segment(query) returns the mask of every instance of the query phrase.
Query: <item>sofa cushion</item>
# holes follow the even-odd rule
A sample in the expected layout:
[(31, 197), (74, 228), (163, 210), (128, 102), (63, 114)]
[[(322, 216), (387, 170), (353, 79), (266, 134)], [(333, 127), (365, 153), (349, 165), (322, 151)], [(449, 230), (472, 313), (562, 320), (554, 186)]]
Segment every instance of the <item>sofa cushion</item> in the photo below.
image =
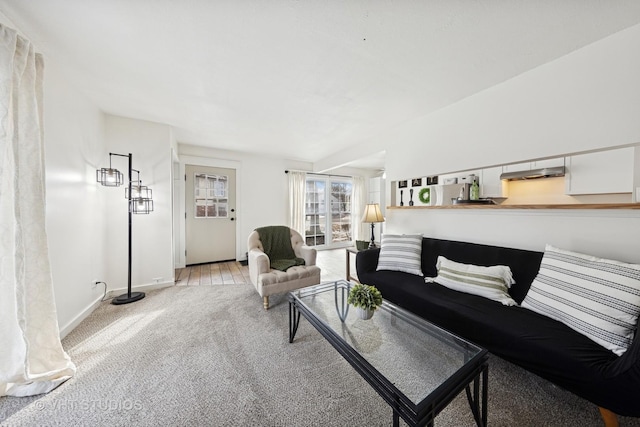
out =
[(320, 268), (317, 266), (295, 266), (290, 268), (285, 272), (275, 269), (271, 269), (269, 273), (264, 273), (260, 275), (258, 281), (261, 286), (266, 286), (300, 280), (313, 277), (320, 277)]
[(632, 343), (640, 309), (640, 265), (629, 264), (568, 251), (547, 245), (538, 274), (521, 306), (559, 321), (617, 354), (621, 356)]
[(422, 235), (405, 235), (383, 234), (381, 238), (381, 246), (377, 270), (386, 270), (406, 272), (412, 274), (423, 276), (421, 265), (422, 241)]
[(434, 282), (448, 288), (494, 300), (506, 305), (518, 305), (510, 296), (508, 292), (510, 287), (514, 282), (510, 268), (507, 266), (500, 265), (484, 267), (471, 264), (465, 264), (452, 261), (440, 255), (437, 260), (436, 267), (439, 274), (434, 278), (424, 278), (427, 283)]

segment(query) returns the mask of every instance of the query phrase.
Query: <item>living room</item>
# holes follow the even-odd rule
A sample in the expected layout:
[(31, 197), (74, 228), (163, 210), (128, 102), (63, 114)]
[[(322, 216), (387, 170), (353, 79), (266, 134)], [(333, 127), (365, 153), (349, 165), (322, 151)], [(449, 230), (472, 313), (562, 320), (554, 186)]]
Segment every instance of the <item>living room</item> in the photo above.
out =
[[(96, 281), (107, 282), (110, 291), (124, 290), (127, 271), (127, 220), (122, 191), (98, 188), (94, 172), (109, 163), (109, 153), (133, 153), (135, 165), (154, 192), (154, 214), (134, 218), (132, 283), (137, 290), (173, 285), (175, 268), (181, 267), (180, 244), (183, 234), (173, 200), (177, 197), (185, 159), (199, 159), (204, 166), (234, 167), (238, 174), (236, 259), (245, 260), (247, 236), (258, 226), (287, 223), (287, 170), (380, 177), (380, 168), (353, 168), (359, 160), (384, 152), (384, 190), (388, 206), (392, 198), (391, 182), (640, 145), (640, 83), (640, 8), (635, 0), (613, 4), (599, 1), (558, 5), (506, 5), (491, 1), (431, 10), (413, 4), (368, 6), (365, 1), (335, 12), (330, 5), (311, 7), (282, 1), (272, 8), (254, 1), (234, 10), (229, 2), (214, 2), (215, 22), (235, 36), (260, 23), (243, 41), (255, 41), (256, 61), (234, 57), (247, 73), (234, 81), (248, 86), (236, 92), (224, 90), (225, 79), (239, 70), (226, 69), (218, 75), (203, 75), (196, 55), (191, 63), (150, 63), (154, 66), (179, 67), (185, 78), (210, 89), (204, 82), (212, 78), (218, 100), (187, 104), (160, 72), (134, 66), (138, 49), (158, 49), (199, 21), (187, 12), (202, 5), (190, 2), (184, 8), (191, 21), (162, 33), (136, 33), (136, 21), (156, 6), (142, 1), (131, 9), (58, 1), (0, 1), (0, 22), (30, 39), (45, 61), (44, 131), (46, 176), (46, 225), (58, 324), (64, 338), (100, 305), (104, 288), (90, 285)], [(431, 237), (542, 251), (546, 244), (630, 263), (639, 263), (640, 217), (636, 209), (384, 209), (386, 233), (420, 233)], [(291, 133), (307, 125), (310, 134), (295, 134), (292, 140), (314, 140), (303, 148), (307, 156), (290, 156), (277, 140), (286, 133), (267, 134), (269, 123), (285, 103), (276, 103), (278, 87), (262, 92), (287, 55), (276, 49), (260, 55), (270, 42), (259, 30), (272, 29), (275, 42), (293, 43), (294, 35), (273, 29), (259, 17), (276, 19), (282, 13), (282, 22), (305, 34), (318, 32), (329, 40), (321, 53), (295, 43), (297, 60), (305, 60), (333, 79), (344, 63), (322, 64), (332, 58), (331, 47), (359, 57), (358, 67), (382, 70), (367, 82), (357, 82), (357, 74), (346, 77), (357, 90), (344, 86), (323, 88), (324, 74), (315, 75), (315, 93), (358, 98), (368, 87), (380, 98), (364, 100), (365, 111), (348, 108), (349, 98), (334, 111), (310, 110), (309, 117), (302, 117), (304, 99), (287, 111), (299, 123)], [(426, 55), (419, 41), (407, 41), (423, 20), (432, 25), (441, 18), (434, 35), (456, 43), (435, 51), (441, 71), (434, 72), (425, 58), (417, 69), (401, 69), (408, 55)], [(221, 132), (208, 139), (194, 117), (202, 118), (202, 110), (219, 122), (242, 114), (254, 120), (256, 129), (237, 128), (238, 136)], [(415, 82), (449, 73), (448, 94)], [(98, 67), (122, 79), (119, 89), (95, 77)], [(628, 197), (635, 203), (640, 180), (640, 169), (636, 166)], [(164, 2), (156, 25), (161, 28), (174, 9)], [(330, 152), (324, 148), (322, 124), (333, 129)], [(118, 22), (102, 37), (97, 37), (104, 20)], [(382, 46), (397, 54), (383, 58), (370, 57)], [(482, 47), (479, 54), (456, 63), (467, 52)], [(288, 73), (286, 77), (303, 86), (305, 78)], [(457, 37), (447, 38), (448, 24), (457, 31)], [(223, 17), (238, 16), (224, 27)], [(381, 90), (373, 85), (385, 82), (389, 85)], [(242, 145), (253, 137), (255, 146)], [(396, 34), (404, 22), (408, 30)], [(114, 63), (117, 50), (124, 56)], [(475, 15), (488, 19), (481, 25)], [(341, 122), (354, 124), (341, 130)]]

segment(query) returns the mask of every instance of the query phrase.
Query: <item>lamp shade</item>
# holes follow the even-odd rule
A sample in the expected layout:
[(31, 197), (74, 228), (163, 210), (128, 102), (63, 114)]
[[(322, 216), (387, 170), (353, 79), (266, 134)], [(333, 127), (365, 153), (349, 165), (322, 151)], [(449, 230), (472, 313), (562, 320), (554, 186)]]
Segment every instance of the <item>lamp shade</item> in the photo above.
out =
[[(152, 190), (146, 186), (142, 185), (141, 182), (135, 183), (137, 184), (132, 184), (131, 189), (131, 199), (135, 199), (139, 198), (152, 200)], [(129, 189), (125, 187), (125, 198), (129, 200)]]
[(378, 203), (374, 203), (372, 204), (368, 204), (366, 205), (364, 213), (362, 217), (362, 223), (377, 223), (384, 222), (384, 218), (381, 212), (380, 207)]
[(123, 184), (123, 174), (116, 169), (110, 168), (102, 168), (96, 171), (96, 180), (104, 186), (119, 186)]
[(154, 210), (153, 200), (142, 198), (136, 198), (130, 200), (130, 209), (133, 214), (148, 214)]

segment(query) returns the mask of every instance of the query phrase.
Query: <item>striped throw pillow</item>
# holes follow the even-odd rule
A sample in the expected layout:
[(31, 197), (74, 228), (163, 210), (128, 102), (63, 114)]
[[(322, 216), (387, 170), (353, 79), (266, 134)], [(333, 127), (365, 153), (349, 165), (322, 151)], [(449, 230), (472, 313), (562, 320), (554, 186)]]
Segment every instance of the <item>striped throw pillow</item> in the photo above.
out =
[(508, 306), (517, 305), (508, 293), (508, 290), (514, 282), (510, 267), (499, 265), (486, 267), (469, 264), (464, 264), (449, 260), (442, 256), (438, 256), (436, 266), (438, 273), (437, 277), (433, 278), (424, 278), (427, 283), (434, 282), (454, 290), (479, 296), (494, 300)]
[(559, 321), (603, 346), (618, 355), (622, 355), (630, 345), (633, 339), (640, 310), (640, 265), (624, 263), (563, 250), (547, 245), (538, 274), (522, 304), (526, 308)]
[(421, 268), (422, 235), (405, 235), (383, 234), (381, 238), (381, 248), (379, 256), (377, 270), (385, 270), (400, 271), (423, 276)]

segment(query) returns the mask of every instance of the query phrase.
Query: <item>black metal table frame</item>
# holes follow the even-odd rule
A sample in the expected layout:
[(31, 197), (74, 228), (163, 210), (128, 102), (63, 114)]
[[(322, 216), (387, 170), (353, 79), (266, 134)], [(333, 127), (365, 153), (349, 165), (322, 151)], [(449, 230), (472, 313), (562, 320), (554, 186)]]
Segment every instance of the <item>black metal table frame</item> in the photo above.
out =
[[(464, 389), (476, 423), (480, 427), (487, 426), (488, 374), (488, 361), (487, 350), (482, 350), (453, 375), (416, 405), (337, 334), (333, 329), (320, 319), (291, 292), (289, 296), (289, 343), (293, 342), (297, 331), (301, 315), (307, 319), (393, 409), (393, 426), (398, 427), (400, 416), (409, 426), (433, 426), (436, 416)], [(419, 327), (421, 323), (426, 321), (384, 300), (381, 309), (390, 310), (396, 316)], [(344, 307), (344, 297), (342, 303), (342, 315), (336, 295), (336, 308), (343, 321), (348, 311), (348, 306)], [(324, 288), (329, 286), (325, 284), (314, 287), (311, 289)], [(428, 334), (433, 332), (425, 330)], [(335, 285), (337, 293), (337, 281)]]

